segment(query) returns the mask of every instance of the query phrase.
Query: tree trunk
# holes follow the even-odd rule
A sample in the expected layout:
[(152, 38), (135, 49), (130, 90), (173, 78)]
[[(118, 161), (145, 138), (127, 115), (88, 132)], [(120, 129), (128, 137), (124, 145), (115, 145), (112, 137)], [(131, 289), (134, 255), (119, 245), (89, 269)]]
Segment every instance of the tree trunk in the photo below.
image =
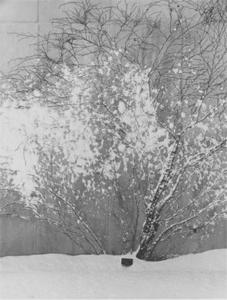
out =
[(154, 239), (159, 227), (159, 223), (157, 221), (153, 222), (150, 222), (150, 218), (148, 217), (144, 225), (142, 239), (139, 249), (136, 255), (137, 258), (144, 260), (150, 260), (152, 252), (151, 249), (152, 248), (151, 246), (152, 242)]
[(144, 242), (146, 241), (142, 242), (138, 251), (136, 255), (136, 257), (142, 260), (147, 260), (148, 258), (148, 246), (146, 242)]

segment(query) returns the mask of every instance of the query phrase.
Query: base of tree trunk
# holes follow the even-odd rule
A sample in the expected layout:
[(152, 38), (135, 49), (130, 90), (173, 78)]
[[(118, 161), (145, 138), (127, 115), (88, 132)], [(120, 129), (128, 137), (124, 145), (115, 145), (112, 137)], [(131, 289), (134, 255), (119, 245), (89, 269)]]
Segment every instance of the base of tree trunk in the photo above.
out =
[(147, 246), (144, 244), (145, 245), (141, 245), (136, 255), (137, 258), (143, 260), (148, 260), (149, 258)]
[(146, 248), (142, 249), (140, 248), (137, 253), (136, 256), (138, 259), (148, 261), (162, 261), (168, 259), (169, 257), (165, 255), (160, 255), (162, 256), (157, 255), (157, 253), (148, 253), (147, 249)]
[(136, 255), (137, 258), (142, 260), (146, 260), (145, 256), (145, 252), (140, 249), (139, 250)]

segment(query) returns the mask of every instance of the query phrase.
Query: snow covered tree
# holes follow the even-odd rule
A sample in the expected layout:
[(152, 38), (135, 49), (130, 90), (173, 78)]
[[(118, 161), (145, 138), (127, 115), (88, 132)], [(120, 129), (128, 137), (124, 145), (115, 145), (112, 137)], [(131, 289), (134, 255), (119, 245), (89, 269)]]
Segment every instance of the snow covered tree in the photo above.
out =
[[(32, 147), (39, 157), (34, 178), (36, 185), (36, 197), (29, 200), (38, 218), (44, 218), (58, 226), (78, 244), (85, 238), (96, 253), (105, 252), (101, 236), (97, 237), (100, 228), (93, 231), (91, 221), (100, 210), (102, 214), (111, 214), (121, 225), (123, 232), (122, 241), (129, 239), (131, 249), (135, 248), (136, 231), (138, 224), (139, 210), (146, 192), (148, 172), (152, 172), (150, 176), (154, 176), (153, 167), (153, 159), (157, 157), (155, 149), (167, 147), (165, 130), (158, 128), (153, 109), (152, 104), (149, 100), (148, 81), (147, 76), (148, 70), (143, 70), (137, 66), (128, 63), (123, 65), (120, 59), (120, 52), (115, 51), (108, 57), (103, 59), (103, 65), (95, 66), (74, 68), (73, 73), (65, 66), (61, 66), (64, 83), (60, 88), (63, 92), (70, 84), (72, 88), (66, 109), (59, 111), (58, 107), (49, 108), (46, 117), (38, 118), (35, 121), (37, 128), (33, 130)], [(107, 199), (111, 200), (113, 208), (105, 208)], [(48, 113), (51, 117), (52, 122), (48, 123)], [(80, 235), (81, 225), (83, 230)]]
[[(226, 146), (226, 94), (226, 33), (226, 6), (224, 1), (195, 2), (191, 1), (169, 1), (154, 2), (142, 8), (127, 3), (109, 6), (96, 5), (91, 2), (74, 2), (64, 18), (55, 19), (55, 31), (42, 38), (38, 55), (26, 59), (27, 66), (20, 67), (20, 77), (14, 75), (14, 82), (17, 92), (22, 95), (21, 105), (35, 99), (56, 112), (56, 131), (46, 129), (42, 144), (38, 138), (35, 142), (42, 147), (38, 152), (48, 156), (48, 163), (52, 161), (57, 164), (59, 154), (61, 158), (61, 168), (49, 174), (43, 172), (43, 165), (37, 166), (37, 174), (39, 178), (38, 191), (44, 205), (51, 214), (47, 215), (58, 221), (69, 220), (71, 214), (80, 212), (75, 199), (85, 201), (99, 190), (105, 199), (114, 194), (122, 201), (133, 197), (136, 203), (145, 203), (144, 221), (137, 257), (145, 260), (153, 259), (155, 250), (159, 244), (177, 233), (184, 235), (189, 231), (203, 230), (205, 234), (226, 212), (226, 152), (222, 151)], [(83, 225), (96, 247), (97, 253), (103, 252), (102, 244), (87, 222)], [(73, 185), (79, 177), (83, 182), (85, 191), (93, 190), (90, 194), (74, 193)], [(127, 179), (127, 189), (119, 188), (119, 181), (124, 175)], [(43, 155), (41, 161), (47, 163)], [(72, 185), (72, 177), (77, 178)], [(80, 225), (81, 216), (77, 217)], [(51, 160), (51, 152), (55, 157)], [(128, 190), (130, 197), (126, 197)]]

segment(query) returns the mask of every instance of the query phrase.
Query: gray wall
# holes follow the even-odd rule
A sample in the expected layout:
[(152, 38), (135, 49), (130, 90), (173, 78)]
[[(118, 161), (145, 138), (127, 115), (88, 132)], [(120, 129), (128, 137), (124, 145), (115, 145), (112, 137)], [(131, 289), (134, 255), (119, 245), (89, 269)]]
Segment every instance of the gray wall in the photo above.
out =
[(81, 250), (74, 246), (69, 238), (62, 233), (58, 232), (52, 227), (46, 223), (39, 221), (30, 221), (14, 216), (4, 215), (0, 215), (0, 256), (15, 255), (28, 255), (32, 254), (53, 253), (80, 254)]
[(0, 0), (0, 71), (5, 72), (9, 70), (14, 64), (13, 60), (19, 57), (23, 57), (32, 53), (36, 50), (31, 44), (38, 39), (36, 38), (29, 40), (25, 39), (19, 40), (15, 33), (26, 34), (32, 34), (36, 36), (38, 33), (47, 31), (51, 28), (50, 19), (59, 16), (60, 13), (59, 6), (67, 1), (63, 0)]
[[(31, 221), (14, 216), (6, 215), (0, 215), (0, 256), (15, 255), (25, 255), (49, 253), (61, 253), (73, 255), (78, 254), (82, 254), (83, 251), (76, 246), (69, 238), (62, 233), (58, 231), (51, 226), (44, 222), (35, 220)], [(169, 254), (175, 255), (176, 254), (185, 254), (205, 251), (210, 249), (225, 248), (227, 247), (227, 232), (226, 228), (227, 222), (224, 222), (215, 227), (214, 231), (208, 239), (201, 239), (201, 233), (192, 234), (184, 238), (179, 236), (169, 240), (157, 248), (156, 255), (159, 259), (160, 258)], [(110, 245), (109, 253), (118, 254), (122, 252), (122, 246), (119, 241)], [(108, 239), (114, 241), (114, 237), (118, 235), (117, 231), (112, 230), (110, 234), (114, 236)]]
[(162, 244), (158, 247), (157, 247), (155, 255), (159, 258), (164, 257), (170, 254), (170, 256), (175, 255), (181, 255), (185, 254), (202, 252), (207, 250), (216, 249), (227, 248), (227, 220), (225, 220), (216, 225), (213, 230), (207, 238), (203, 237), (203, 233), (199, 231), (196, 233), (192, 232), (188, 232), (188, 233), (184, 238), (180, 235), (176, 235), (175, 237), (172, 237), (167, 241)]
[[(51, 29), (51, 19), (60, 16), (64, 10), (64, 7), (59, 8), (63, 4), (71, 1), (69, 0), (0, 0), (0, 72), (6, 72), (14, 66), (15, 62), (13, 60), (19, 57), (23, 57), (32, 54), (36, 49), (31, 44), (38, 40), (35, 37), (33, 40), (23, 39), (19, 41), (15, 33), (32, 34), (36, 36), (40, 33), (47, 32)], [(118, 0), (93, 0), (99, 3), (106, 3), (104, 4), (119, 2)], [(138, 3), (141, 4), (150, 2), (155, 0), (134, 0)]]

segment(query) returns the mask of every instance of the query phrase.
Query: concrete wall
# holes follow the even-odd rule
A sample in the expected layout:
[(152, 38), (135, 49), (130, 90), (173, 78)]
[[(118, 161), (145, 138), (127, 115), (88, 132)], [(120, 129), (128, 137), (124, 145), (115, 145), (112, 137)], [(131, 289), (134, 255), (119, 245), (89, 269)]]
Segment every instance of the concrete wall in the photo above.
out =
[[(31, 44), (37, 41), (37, 37), (33, 39), (22, 39), (20, 41), (15, 33), (24, 34), (32, 34), (36, 36), (40, 33), (48, 32), (51, 27), (51, 19), (60, 16), (64, 10), (64, 9), (61, 5), (71, 1), (69, 0), (0, 0), (0, 68), (0, 72), (6, 72), (13, 67), (15, 63), (14, 59), (15, 59), (29, 55), (37, 50)], [(99, 3), (112, 4), (110, 3), (119, 2), (118, 0), (93, 0)], [(148, 3), (155, 0), (134, 0), (140, 4)]]
[[(32, 53), (37, 50), (31, 44), (38, 40), (36, 35), (51, 28), (50, 19), (59, 16), (60, 13), (59, 6), (67, 1), (63, 0), (0, 0), (0, 71), (5, 72), (9, 70), (14, 64), (14, 58), (23, 57)], [(34, 39), (18, 39), (18, 36), (14, 33), (25, 34), (32, 34), (36, 36)]]
[[(84, 253), (84, 250), (80, 249), (65, 235), (48, 224), (44, 222), (36, 220), (31, 221), (14, 216), (6, 215), (0, 215), (0, 257), (11, 255), (26, 255), (50, 253), (62, 253), (71, 255), (75, 255)], [(156, 251), (155, 256), (158, 260), (167, 255), (178, 255), (205, 251), (210, 249), (225, 248), (227, 247), (227, 222), (223, 222), (214, 228), (214, 232), (206, 239), (202, 239), (200, 233), (193, 233), (189, 236), (185, 237), (177, 236), (160, 245)], [(110, 234), (114, 235), (108, 239), (112, 242), (108, 251), (110, 254), (118, 254), (122, 253), (123, 248), (120, 242), (115, 242), (118, 232), (113, 230)]]
[(52, 227), (46, 223), (39, 221), (30, 221), (14, 216), (4, 215), (0, 215), (0, 256), (15, 255), (26, 255), (48, 253), (57, 253), (74, 254), (78, 254), (82, 253), (81, 249), (78, 249), (67, 236), (62, 233), (57, 231)]
[(212, 249), (216, 249), (227, 248), (227, 220), (224, 220), (215, 226), (209, 236), (205, 237), (202, 232), (199, 231), (195, 233), (190, 231), (185, 237), (178, 235), (169, 238), (169, 239), (158, 246), (155, 252), (154, 257), (160, 259), (167, 256), (182, 255), (190, 253), (196, 253), (206, 251)]

